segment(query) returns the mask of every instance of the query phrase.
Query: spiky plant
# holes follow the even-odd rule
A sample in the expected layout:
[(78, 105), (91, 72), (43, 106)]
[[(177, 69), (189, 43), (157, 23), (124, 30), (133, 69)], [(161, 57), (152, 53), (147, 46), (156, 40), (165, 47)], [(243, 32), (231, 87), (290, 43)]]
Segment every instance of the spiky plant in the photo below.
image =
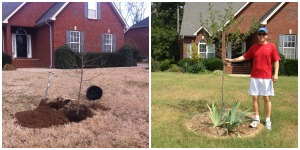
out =
[(209, 105), (207, 105), (210, 111), (209, 114), (211, 120), (213, 124), (213, 127), (217, 127), (217, 126), (221, 125), (222, 118), (223, 114), (223, 109), (217, 108), (217, 107), (214, 103), (213, 101), (212, 106), (211, 108)]

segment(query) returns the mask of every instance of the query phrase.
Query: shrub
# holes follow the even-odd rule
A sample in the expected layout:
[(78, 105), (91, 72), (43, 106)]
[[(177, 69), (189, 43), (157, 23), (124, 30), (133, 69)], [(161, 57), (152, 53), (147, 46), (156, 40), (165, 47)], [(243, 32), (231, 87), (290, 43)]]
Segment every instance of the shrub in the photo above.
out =
[[(128, 62), (125, 61), (125, 56), (121, 53), (116, 53), (102, 52), (101, 55), (101, 67), (121, 67), (128, 66)], [(130, 65), (131, 67), (131, 64)]]
[(13, 64), (5, 64), (2, 70), (11, 71), (12, 70), (16, 70), (16, 69)]
[(9, 55), (2, 52), (2, 68), (3, 68), (5, 64), (12, 64), (12, 57)]
[(123, 54), (124, 56), (124, 65), (127, 66), (132, 66), (133, 56), (133, 50), (131, 46), (129, 45), (124, 45), (120, 50), (119, 52)]
[(171, 63), (169, 59), (166, 59), (160, 63), (160, 70), (163, 71), (167, 70), (171, 67)]
[(55, 53), (55, 61), (56, 59), (55, 65), (56, 63), (55, 67), (61, 69), (67, 69), (76, 68), (77, 64), (76, 59), (77, 59), (74, 52), (67, 46), (62, 46), (58, 47)]
[(223, 70), (223, 63), (221, 59), (217, 58), (207, 58), (206, 60), (205, 58), (204, 64), (205, 62), (206, 69), (211, 71), (218, 70)]
[(182, 72), (182, 68), (175, 64), (171, 64), (171, 66), (168, 70), (168, 71), (173, 72)]
[[(286, 75), (285, 65), (286, 61), (285, 56), (284, 55), (280, 53), (281, 54), (279, 54), (281, 59), (279, 63), (279, 68), (278, 75)], [(273, 70), (274, 72), (274, 69)]]
[(285, 66), (286, 75), (291, 76), (297, 76), (298, 74), (298, 60), (296, 59), (287, 59), (284, 66)]
[(183, 58), (185, 59), (181, 59), (178, 63), (179, 68), (180, 67), (181, 67), (185, 66), (183, 65), (187, 63), (188, 65), (191, 64), (191, 59), (189, 58)]
[(156, 72), (160, 70), (159, 65), (160, 67), (160, 63), (157, 61), (152, 59), (151, 62), (151, 72)]
[(202, 61), (198, 61), (198, 62), (192, 65), (188, 66), (187, 71), (187, 72), (195, 74), (198, 73), (205, 71), (205, 67)]

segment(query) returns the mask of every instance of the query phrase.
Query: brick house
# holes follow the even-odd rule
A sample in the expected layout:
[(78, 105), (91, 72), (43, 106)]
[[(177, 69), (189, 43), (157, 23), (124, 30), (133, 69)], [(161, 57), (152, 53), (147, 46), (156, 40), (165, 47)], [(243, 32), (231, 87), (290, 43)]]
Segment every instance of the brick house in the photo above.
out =
[(138, 47), (141, 49), (141, 53), (140, 51), (141, 56), (145, 58), (149, 58), (149, 17), (146, 18), (140, 21), (132, 26), (126, 31), (124, 37), (125, 35), (125, 43), (126, 43), (137, 46)]
[(121, 48), (124, 44), (124, 32), (127, 28), (127, 24), (112, 2), (107, 2), (27, 2), (2, 2), (2, 34), (3, 52), (13, 57), (13, 64), (17, 67), (55, 67), (55, 51), (59, 46), (68, 45), (75, 51), (82, 52), (82, 51), (99, 52), (114, 52)]
[[(298, 2), (232, 2), (232, 11), (236, 19), (245, 18), (238, 27), (243, 35), (250, 27), (250, 22), (253, 17), (257, 18), (259, 20), (260, 26), (264, 26), (268, 28), (269, 32), (269, 37), (268, 41), (275, 44), (279, 52), (283, 54), (288, 59), (298, 59), (298, 20)], [(209, 16), (208, 11), (209, 3), (200, 2), (196, 3), (185, 3), (184, 12), (180, 34), (180, 51), (181, 59), (184, 58), (190, 57), (188, 52), (191, 46), (191, 42), (194, 41), (198, 46), (198, 52), (203, 58), (214, 57), (219, 57), (224, 58), (225, 52), (227, 58), (235, 58), (240, 56), (246, 52), (254, 43), (258, 43), (256, 32), (249, 36), (246, 40), (242, 42), (239, 48), (234, 51), (229, 45), (226, 51), (224, 47), (221, 51), (222, 54), (217, 54), (215, 49), (208, 49), (212, 46), (206, 46), (205, 37), (204, 35), (209, 35), (209, 29), (200, 24), (200, 18), (199, 14), (201, 13), (203, 18), (208, 18)], [(245, 73), (250, 74), (251, 70), (251, 61), (245, 61), (247, 62), (233, 63), (225, 67), (225, 72), (231, 74)], [(227, 6), (227, 3), (212, 3), (213, 6), (222, 12)]]

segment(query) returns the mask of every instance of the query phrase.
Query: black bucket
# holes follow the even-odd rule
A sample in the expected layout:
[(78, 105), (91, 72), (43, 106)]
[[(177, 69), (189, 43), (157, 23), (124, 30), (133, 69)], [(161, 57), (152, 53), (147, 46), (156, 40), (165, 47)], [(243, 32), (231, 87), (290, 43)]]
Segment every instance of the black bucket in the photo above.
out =
[(86, 96), (88, 100), (96, 100), (101, 98), (103, 93), (102, 89), (100, 87), (96, 86), (91, 86), (87, 88), (87, 91)]

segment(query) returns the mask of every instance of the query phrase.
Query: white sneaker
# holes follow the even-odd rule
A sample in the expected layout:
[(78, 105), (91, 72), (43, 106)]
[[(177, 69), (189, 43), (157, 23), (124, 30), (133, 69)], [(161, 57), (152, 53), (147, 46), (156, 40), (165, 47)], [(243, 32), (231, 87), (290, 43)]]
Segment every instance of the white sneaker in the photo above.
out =
[(249, 126), (253, 128), (255, 128), (260, 124), (260, 120), (256, 120), (252, 121), (252, 122)]
[(265, 123), (266, 127), (268, 130), (272, 130), (271, 126), (271, 122), (269, 121)]

